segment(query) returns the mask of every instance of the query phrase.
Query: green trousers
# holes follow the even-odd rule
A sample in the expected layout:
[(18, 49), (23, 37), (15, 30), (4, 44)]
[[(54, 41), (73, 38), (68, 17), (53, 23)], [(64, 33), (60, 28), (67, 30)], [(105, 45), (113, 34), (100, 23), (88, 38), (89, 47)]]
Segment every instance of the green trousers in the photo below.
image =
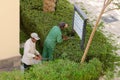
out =
[(53, 54), (54, 48), (53, 48), (46, 43), (44, 43), (43, 52), (42, 54), (43, 60), (53, 60)]

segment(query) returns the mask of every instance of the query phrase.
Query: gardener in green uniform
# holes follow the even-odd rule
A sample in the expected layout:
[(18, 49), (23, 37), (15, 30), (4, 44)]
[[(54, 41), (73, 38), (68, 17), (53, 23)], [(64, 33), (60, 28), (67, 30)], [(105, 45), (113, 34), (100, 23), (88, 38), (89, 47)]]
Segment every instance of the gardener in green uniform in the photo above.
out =
[(62, 34), (61, 30), (63, 30), (63, 29), (68, 27), (68, 24), (64, 23), (66, 22), (61, 22), (61, 24), (60, 22), (58, 26), (54, 26), (50, 31), (48, 34), (44, 43), (42, 56), (43, 58), (43, 60), (53, 60), (53, 52), (55, 47), (57, 43), (61, 43), (63, 40), (67, 40), (67, 37), (63, 37)]

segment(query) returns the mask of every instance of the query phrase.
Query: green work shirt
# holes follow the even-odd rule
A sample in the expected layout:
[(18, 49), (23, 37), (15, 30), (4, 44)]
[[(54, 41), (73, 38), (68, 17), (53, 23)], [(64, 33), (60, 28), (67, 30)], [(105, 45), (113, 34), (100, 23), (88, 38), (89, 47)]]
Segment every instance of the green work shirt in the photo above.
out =
[(50, 31), (47, 36), (45, 42), (46, 43), (48, 44), (46, 45), (52, 48), (54, 48), (56, 44), (57, 43), (61, 43), (63, 41), (62, 37), (61, 28), (60, 30), (59, 26), (54, 26)]

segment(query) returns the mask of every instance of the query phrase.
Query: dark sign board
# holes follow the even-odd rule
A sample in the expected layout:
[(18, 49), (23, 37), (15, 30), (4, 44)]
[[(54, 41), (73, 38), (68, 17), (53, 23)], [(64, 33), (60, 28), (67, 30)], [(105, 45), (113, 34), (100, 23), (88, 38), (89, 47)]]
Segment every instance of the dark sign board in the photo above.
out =
[(81, 40), (81, 44), (80, 45), (81, 49), (84, 49), (85, 36), (86, 28), (87, 17), (85, 13), (76, 5), (74, 5), (74, 13), (73, 24), (73, 28), (76, 33), (77, 33)]

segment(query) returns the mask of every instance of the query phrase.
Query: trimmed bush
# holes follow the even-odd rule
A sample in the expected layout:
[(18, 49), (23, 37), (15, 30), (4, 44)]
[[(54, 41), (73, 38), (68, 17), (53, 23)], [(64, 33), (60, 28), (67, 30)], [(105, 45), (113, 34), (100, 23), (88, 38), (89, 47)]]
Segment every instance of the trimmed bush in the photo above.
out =
[(92, 61), (91, 59), (89, 63), (85, 63), (80, 65), (79, 63), (76, 63), (72, 61), (66, 60), (57, 60), (48, 62), (44, 62), (41, 66), (41, 64), (38, 64), (34, 66), (29, 71), (24, 73), (18, 72), (16, 74), (16, 71), (11, 72), (7, 73), (1, 73), (0, 76), (0, 80), (97, 80), (99, 77), (102, 69), (102, 65), (100, 61), (97, 59), (93, 59)]
[[(111, 68), (111, 70), (114, 70), (114, 66), (116, 65), (113, 65), (115, 61), (118, 61), (119, 59), (115, 53), (116, 47), (113, 47), (111, 43), (108, 40), (101, 32), (102, 31), (98, 30), (95, 35), (93, 39), (92, 44), (91, 43), (90, 48), (87, 55), (86, 60), (87, 62), (93, 58), (96, 58), (100, 60), (103, 64), (103, 69), (106, 70), (107, 68)], [(73, 39), (68, 40), (61, 44), (58, 44), (56, 48), (54, 53), (56, 58), (70, 59), (71, 61), (80, 62), (83, 55), (83, 51), (80, 48), (80, 40), (78, 36), (76, 34), (73, 38)], [(85, 45), (86, 45), (92, 29), (91, 28), (89, 24), (87, 25), (86, 38)]]
[(19, 71), (12, 71), (10, 72), (4, 72), (0, 73), (0, 80), (25, 80), (24, 77), (24, 73), (22, 73)]
[(28, 35), (25, 35), (27, 34), (23, 32), (25, 31), (20, 30), (20, 43), (24, 43), (29, 37)]
[[(21, 19), (21, 23), (23, 26), (21, 29), (25, 31), (28, 35), (32, 32), (37, 32), (39, 35), (41, 39), (41, 44), (43, 44), (45, 38), (48, 33), (48, 32), (51, 28), (59, 23), (59, 22), (64, 21), (68, 23), (71, 23), (72, 22), (73, 12), (73, 7), (71, 6), (68, 7), (67, 5), (71, 4), (69, 2), (65, 0), (64, 3), (65, 1), (66, 5), (63, 4), (63, 1), (60, 0), (57, 5), (57, 9), (56, 12), (49, 13), (43, 12), (42, 7), (43, 3), (42, 5), (43, 1), (41, 0), (20, 0), (20, 10), (21, 14), (20, 12), (21, 16), (20, 15)], [(63, 13), (64, 10), (64, 15)], [(64, 6), (61, 6), (62, 5)]]
[[(64, 21), (68, 23), (70, 28), (62, 32), (64, 33), (62, 34), (71, 35), (69, 34), (72, 28), (72, 20), (74, 11), (73, 9), (73, 5), (72, 5), (66, 0), (58, 0), (57, 5), (56, 11), (54, 12), (43, 12), (42, 5), (43, 7), (43, 0), (20, 0), (20, 10), (21, 26), (22, 24), (21, 28), (25, 33), (29, 35), (32, 32), (37, 32), (39, 35), (41, 39), (40, 44), (41, 42), (41, 47), (43, 43), (45, 38), (49, 31), (53, 26), (58, 24), (59, 22)], [(113, 47), (106, 37), (98, 30), (95, 35), (89, 50), (86, 60), (87, 62), (93, 58), (96, 58), (100, 60), (103, 64), (103, 69), (106, 70), (107, 68), (111, 68), (113, 71), (114, 66), (114, 62), (117, 61), (116, 56), (114, 53), (115, 47)], [(68, 59), (72, 61), (79, 62), (80, 62), (81, 58), (83, 54), (83, 52), (84, 51), (80, 50), (80, 41), (79, 37), (75, 34), (75, 36), (71, 39), (67, 41), (65, 41), (61, 44), (58, 44), (55, 49), (54, 54), (55, 59), (57, 58)], [(87, 27), (86, 36), (85, 46), (87, 42), (90, 35), (92, 29), (88, 23)], [(39, 44), (38, 46), (39, 50), (40, 48), (42, 53), (42, 49)]]

